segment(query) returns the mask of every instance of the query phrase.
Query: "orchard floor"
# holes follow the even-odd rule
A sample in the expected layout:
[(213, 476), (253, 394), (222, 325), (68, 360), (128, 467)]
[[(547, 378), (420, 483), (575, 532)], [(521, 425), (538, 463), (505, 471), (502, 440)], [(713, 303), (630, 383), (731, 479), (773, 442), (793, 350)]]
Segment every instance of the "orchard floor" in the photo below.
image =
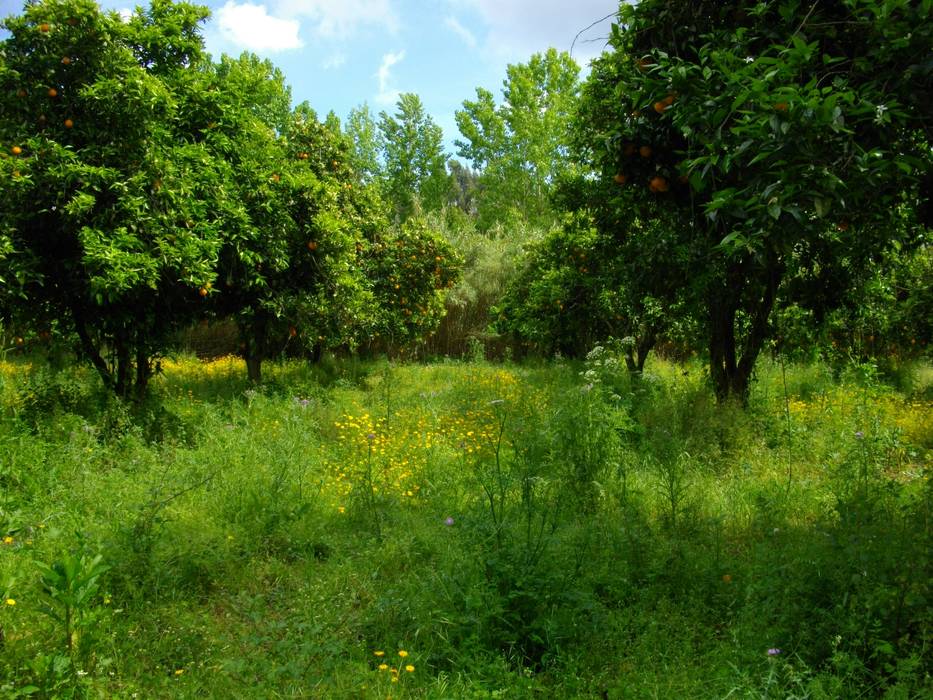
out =
[(144, 406), (126, 406), (103, 395), (89, 370), (54, 370), (23, 357), (0, 362), (0, 694), (4, 697), (203, 698), (593, 698), (930, 697), (933, 692), (933, 508), (933, 370), (922, 363), (903, 369), (898, 391), (863, 367), (835, 372), (825, 366), (761, 365), (749, 409), (715, 406), (701, 365), (651, 361), (645, 376), (634, 383), (605, 354), (587, 364), (498, 365), (452, 362), (418, 365), (332, 361), (313, 367), (297, 362), (268, 365), (263, 389), (248, 389), (240, 360), (165, 360)]

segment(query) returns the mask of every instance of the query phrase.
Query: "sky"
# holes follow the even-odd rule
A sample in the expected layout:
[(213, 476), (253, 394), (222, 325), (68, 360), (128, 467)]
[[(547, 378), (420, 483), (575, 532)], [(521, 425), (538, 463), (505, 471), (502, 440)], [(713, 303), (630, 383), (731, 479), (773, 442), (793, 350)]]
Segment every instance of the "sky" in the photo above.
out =
[[(453, 115), (465, 99), (473, 99), (477, 86), (489, 89), (499, 98), (507, 64), (527, 62), (531, 55), (551, 47), (570, 52), (582, 68), (603, 49), (612, 19), (604, 19), (618, 9), (618, 0), (205, 0), (213, 15), (203, 28), (207, 49), (215, 58), (224, 53), (236, 55), (248, 50), (272, 61), (282, 70), (291, 89), (294, 104), (307, 100), (322, 118), (332, 110), (343, 120), (352, 108), (366, 102), (375, 113), (393, 110), (399, 92), (417, 92), (431, 117), (443, 128), (446, 143), (453, 154), (453, 141), (459, 136)], [(0, 17), (21, 12), (23, 0), (0, 0)], [(139, 3), (132, 0), (102, 0), (103, 7), (125, 12)]]

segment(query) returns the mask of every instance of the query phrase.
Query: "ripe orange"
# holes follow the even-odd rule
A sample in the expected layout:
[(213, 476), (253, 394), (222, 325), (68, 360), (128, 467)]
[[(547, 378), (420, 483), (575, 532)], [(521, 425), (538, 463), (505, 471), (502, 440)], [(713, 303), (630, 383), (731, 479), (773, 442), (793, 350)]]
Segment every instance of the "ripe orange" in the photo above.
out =
[(675, 99), (675, 93), (669, 93), (667, 97), (665, 97), (662, 101), (665, 105), (669, 106), (672, 105)]
[(626, 183), (627, 179), (626, 175), (622, 173), (619, 173), (614, 176), (614, 180), (617, 184), (622, 185)]
[(312, 251), (316, 250), (318, 246), (317, 242), (313, 241), (309, 241), (307, 245), (308, 249)]
[(788, 104), (785, 102), (779, 102), (774, 105), (774, 109), (778, 111), (781, 111), (786, 112), (788, 109)]
[(61, 60), (62, 64), (65, 65), (69, 65), (71, 62), (71, 58), (67, 56), (64, 56)]
[(199, 290), (199, 294), (202, 298), (207, 296), (208, 294), (208, 289), (205, 287), (201, 287)]
[(58, 96), (58, 92), (56, 88), (49, 88), (48, 92), (48, 96), (53, 98)]
[(649, 187), (651, 191), (656, 193), (667, 192), (669, 188), (668, 182), (665, 178), (658, 176), (653, 177), (649, 183)]
[(663, 101), (659, 101), (654, 103), (653, 107), (656, 112), (660, 114), (664, 113), (669, 106)]
[(22, 148), (18, 146), (13, 146), (11, 149), (12, 154), (15, 155), (20, 155), (22, 152)]
[(64, 121), (64, 124), (65, 128), (70, 129), (74, 126), (74, 121), (69, 118)]
[(289, 335), (292, 339), (293, 338), (297, 336), (297, 330), (294, 326), (290, 326), (289, 331)]
[(17, 97), (21, 98), (25, 98), (27, 96), (27, 92), (25, 89), (21, 88), (19, 89), (18, 89), (16, 93)]
[(844, 219), (836, 224), (836, 228), (840, 231), (847, 231), (850, 225), (848, 220)]
[(50, 31), (50, 25), (47, 23), (42, 23), (38, 25), (38, 28), (40, 32), (46, 33)]
[(650, 158), (652, 154), (652, 150), (650, 146), (645, 145), (639, 148), (639, 154), (644, 158)]

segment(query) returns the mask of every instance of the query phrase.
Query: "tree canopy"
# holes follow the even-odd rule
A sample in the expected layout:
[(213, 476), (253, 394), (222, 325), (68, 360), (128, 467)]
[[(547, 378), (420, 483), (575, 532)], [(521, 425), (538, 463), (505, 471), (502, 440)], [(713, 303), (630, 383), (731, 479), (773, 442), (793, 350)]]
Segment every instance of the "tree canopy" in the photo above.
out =
[[(705, 326), (712, 382), (720, 399), (746, 396), (755, 361), (771, 331), (771, 313), (791, 279), (813, 278), (826, 286), (873, 262), (891, 245), (916, 246), (929, 229), (930, 147), (931, 27), (928, 2), (848, 0), (803, 5), (797, 0), (756, 4), (644, 0), (633, 7), (623, 2), (610, 41), (611, 49), (593, 64), (576, 122), (575, 146), (603, 183), (616, 182), (616, 194), (591, 200), (599, 224), (625, 238), (631, 220), (664, 212), (674, 218), (667, 265), (656, 272), (684, 279), (693, 297), (692, 308)], [(904, 225), (891, 225), (900, 216)]]

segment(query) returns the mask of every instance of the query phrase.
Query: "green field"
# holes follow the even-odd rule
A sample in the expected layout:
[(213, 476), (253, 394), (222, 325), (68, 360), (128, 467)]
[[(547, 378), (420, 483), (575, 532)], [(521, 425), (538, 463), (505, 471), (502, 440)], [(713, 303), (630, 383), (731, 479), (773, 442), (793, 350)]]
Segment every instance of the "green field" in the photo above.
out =
[(763, 363), (747, 410), (717, 407), (700, 364), (652, 360), (643, 378), (633, 382), (607, 352), (582, 364), (496, 365), (460, 362), (414, 365), (328, 360), (314, 367), (300, 362), (271, 364), (263, 390), (248, 389), (240, 360), (164, 360), (149, 401), (137, 407), (107, 397), (89, 370), (57, 371), (22, 358), (0, 364), (0, 693), (5, 697), (223, 698), (376, 697), (486, 698), (929, 697), (933, 613), (930, 606), (933, 409), (930, 367), (904, 368), (898, 390), (865, 372)]

